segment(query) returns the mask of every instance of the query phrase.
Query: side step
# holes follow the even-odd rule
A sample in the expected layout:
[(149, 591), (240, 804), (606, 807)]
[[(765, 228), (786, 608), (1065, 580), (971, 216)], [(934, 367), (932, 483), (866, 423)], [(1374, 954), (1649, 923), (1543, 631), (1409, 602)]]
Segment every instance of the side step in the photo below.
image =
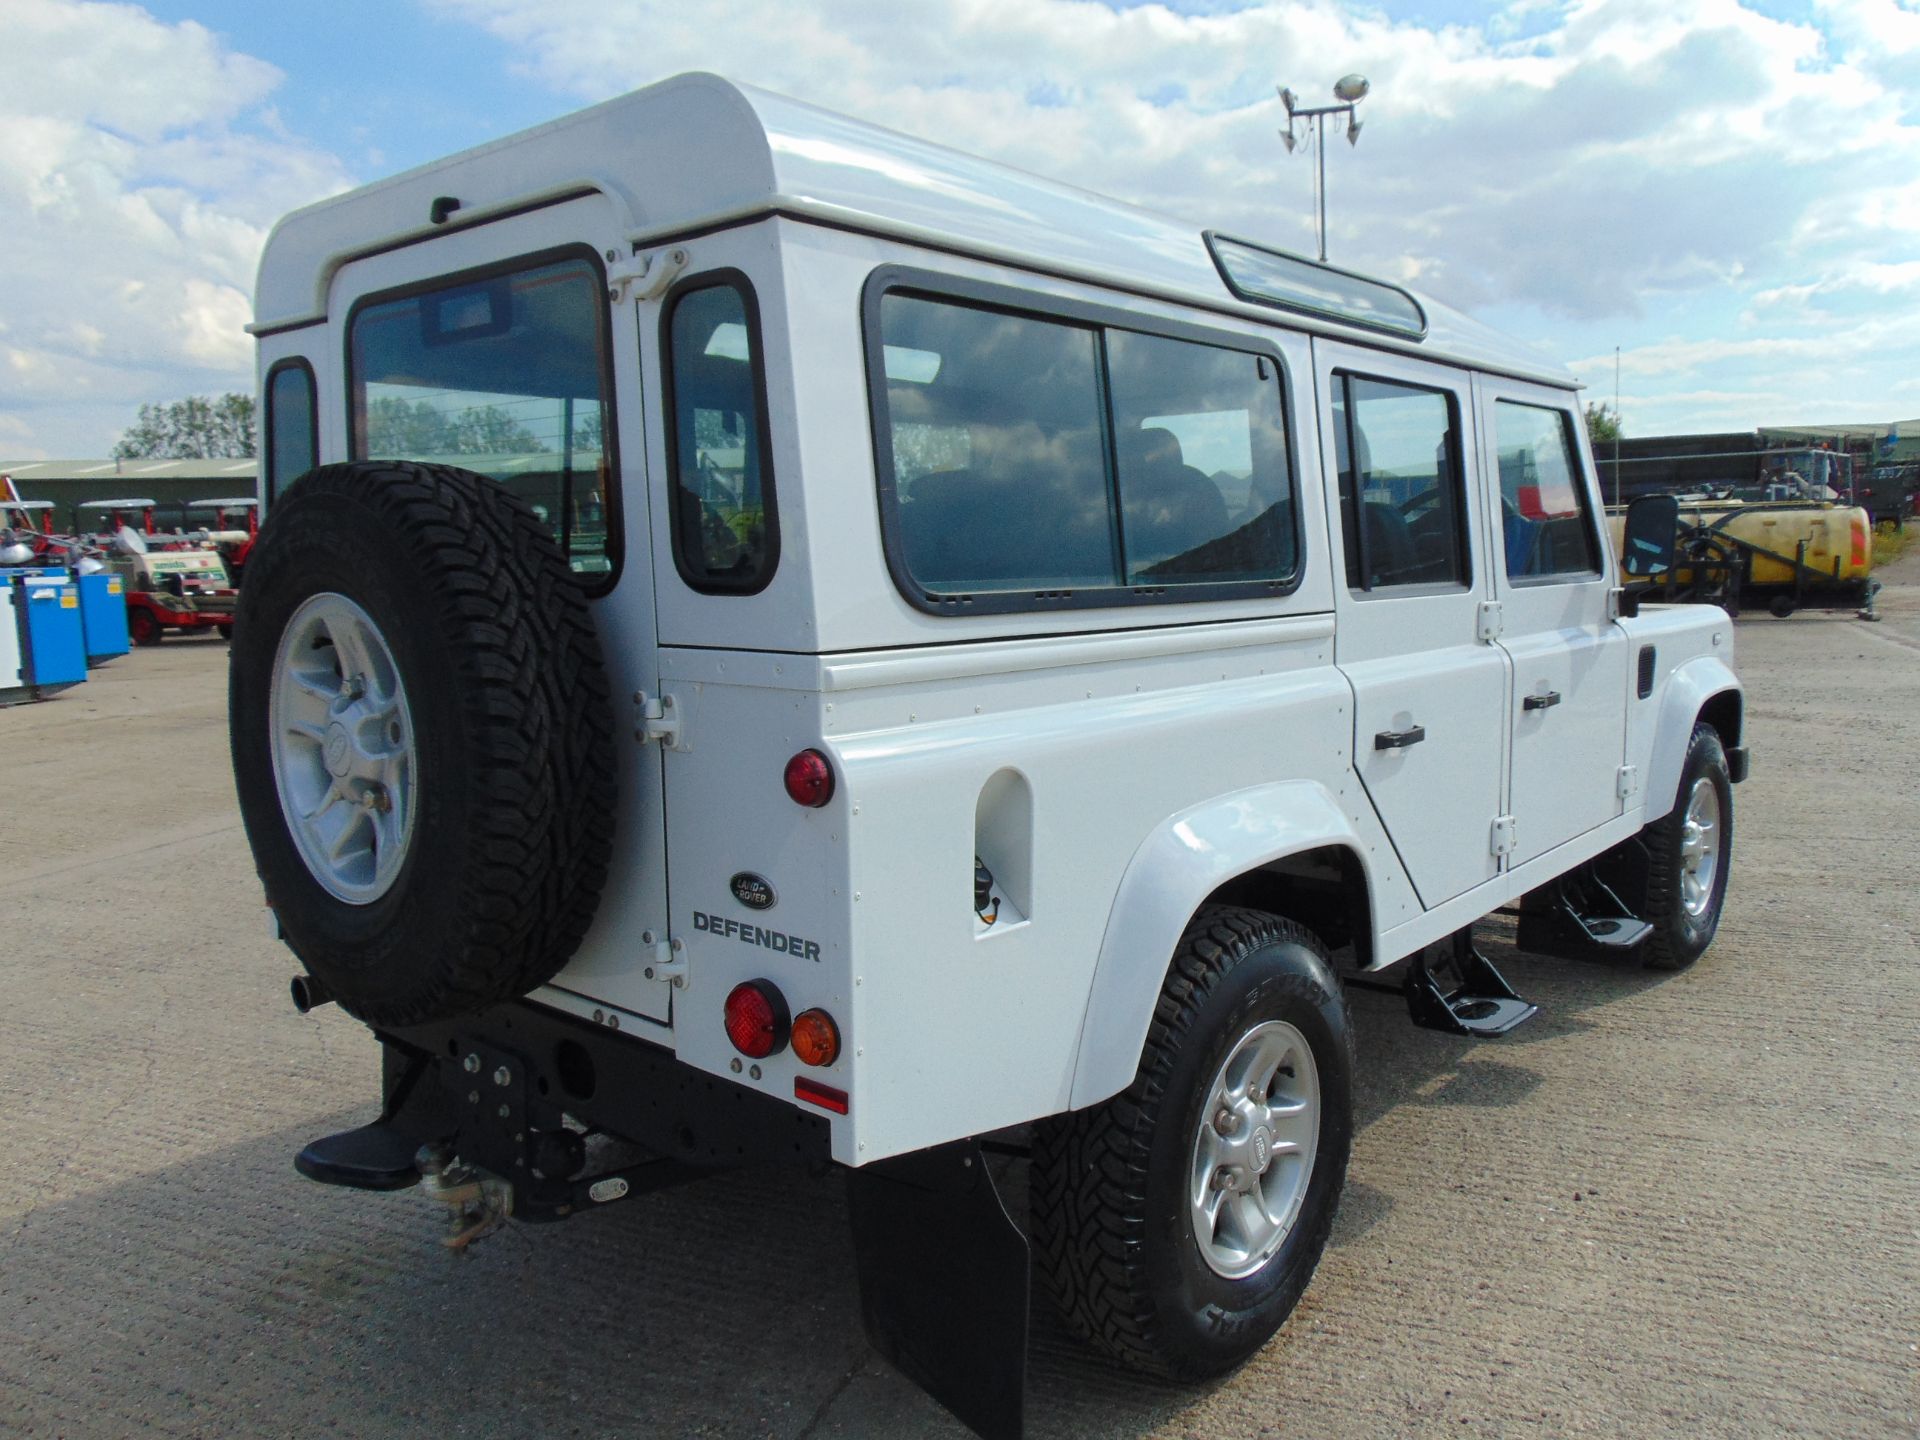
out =
[(1610, 961), (1639, 948), (1651, 934), (1654, 927), (1635, 912), (1644, 905), (1648, 864), (1643, 845), (1635, 838), (1595, 861), (1529, 894), (1522, 904), (1516, 943), (1522, 950), (1573, 959)]
[[(1521, 999), (1491, 963), (1473, 947), (1470, 929), (1456, 933), (1449, 947), (1435, 947), (1413, 959), (1403, 988), (1413, 1023), (1424, 1028), (1479, 1038), (1493, 1038), (1505, 1035), (1537, 1014), (1540, 1007)], [(1452, 971), (1452, 985), (1445, 989), (1427, 960), (1438, 949), (1443, 969)]]

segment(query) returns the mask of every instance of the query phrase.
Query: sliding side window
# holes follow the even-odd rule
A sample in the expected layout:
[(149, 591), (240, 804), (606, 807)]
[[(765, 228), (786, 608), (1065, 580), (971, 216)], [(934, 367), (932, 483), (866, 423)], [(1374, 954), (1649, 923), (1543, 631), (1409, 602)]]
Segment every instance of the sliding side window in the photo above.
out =
[(1466, 540), (1464, 482), (1460, 457), (1456, 402), (1449, 392), (1335, 372), (1333, 414), (1347, 577), (1352, 590), (1373, 591), (1413, 586), (1465, 586), (1471, 576)]
[(1295, 578), (1298, 551), (1289, 450), (1276, 363), (1256, 353), (1105, 326), (1096, 320), (1031, 313), (939, 296), (887, 291), (879, 301), (875, 422), (889, 543), (903, 593), (926, 608), (1027, 609), (1059, 605), (1116, 604), (1281, 591)]
[(445, 462), (489, 476), (525, 500), (549, 527), (573, 568), (601, 590), (611, 585), (619, 557), (609, 351), (605, 286), (596, 256), (530, 262), (444, 281), (357, 305), (349, 321), (353, 455), (360, 458)]
[(1513, 580), (1589, 579), (1601, 573), (1597, 536), (1585, 486), (1581, 485), (1569, 412), (1502, 400), (1494, 408), (1502, 509), (1502, 537), (1507, 575)]

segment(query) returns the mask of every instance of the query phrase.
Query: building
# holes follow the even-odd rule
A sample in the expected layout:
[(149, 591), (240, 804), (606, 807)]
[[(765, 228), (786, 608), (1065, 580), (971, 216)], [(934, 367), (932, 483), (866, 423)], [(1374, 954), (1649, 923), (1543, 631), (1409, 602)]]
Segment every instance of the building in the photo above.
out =
[[(54, 501), (56, 529), (77, 529), (74, 512), (87, 500), (150, 499), (156, 502), (155, 519), (158, 529), (182, 528), (189, 502), (257, 494), (259, 462), (252, 458), (215, 458), (178, 460), (110, 459), (0, 461), (0, 474), (9, 475), (21, 499)], [(197, 513), (192, 523), (204, 525), (209, 517)]]

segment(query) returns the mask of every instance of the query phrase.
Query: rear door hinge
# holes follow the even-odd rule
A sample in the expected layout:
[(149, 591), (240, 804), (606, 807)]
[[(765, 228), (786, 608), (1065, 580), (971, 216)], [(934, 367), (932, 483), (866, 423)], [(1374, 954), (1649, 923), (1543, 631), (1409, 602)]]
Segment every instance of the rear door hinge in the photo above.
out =
[(1478, 640), (1484, 643), (1491, 643), (1500, 636), (1504, 628), (1502, 603), (1497, 601), (1483, 601), (1478, 605), (1476, 635)]
[(1616, 789), (1617, 797), (1623, 802), (1637, 792), (1639, 783), (1636, 765), (1623, 765), (1617, 769)]
[(635, 737), (642, 744), (658, 741), (664, 749), (680, 750), (682, 737), (681, 718), (674, 696), (664, 693), (657, 698), (641, 690), (633, 696), (637, 711)]
[(613, 259), (607, 265), (606, 273), (609, 300), (616, 303), (625, 298), (628, 288), (633, 287), (636, 300), (656, 299), (688, 265), (688, 252), (680, 246), (664, 251)]
[(1513, 815), (1496, 816), (1492, 823), (1490, 841), (1490, 851), (1496, 857), (1503, 857), (1512, 853), (1516, 846), (1516, 819)]
[(646, 979), (670, 983), (675, 987), (684, 988), (690, 972), (685, 943), (682, 939), (659, 940), (652, 931), (644, 931), (641, 938), (643, 945), (648, 947), (644, 973)]

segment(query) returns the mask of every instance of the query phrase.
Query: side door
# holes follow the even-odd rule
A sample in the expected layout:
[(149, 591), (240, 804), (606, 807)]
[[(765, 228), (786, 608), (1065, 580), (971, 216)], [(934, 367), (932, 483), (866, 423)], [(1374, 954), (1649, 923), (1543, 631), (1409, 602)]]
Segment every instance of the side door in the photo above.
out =
[(1489, 534), (1499, 607), (1499, 643), (1512, 659), (1510, 812), (1515, 818), (1514, 864), (1537, 857), (1622, 813), (1618, 773), (1624, 757), (1629, 639), (1608, 614), (1612, 577), (1593, 468), (1585, 457), (1573, 393), (1488, 376), (1475, 379)]
[(1316, 339), (1314, 349), (1323, 455), (1333, 457), (1328, 512), (1335, 567), (1336, 661), (1354, 689), (1354, 764), (1424, 906), (1430, 909), (1498, 875), (1493, 833), (1503, 794), (1509, 668), (1505, 652), (1481, 639), (1482, 607), (1492, 599), (1479, 485), (1470, 482), (1478, 462), (1470, 377), (1449, 367)]
[[(593, 195), (450, 233), (352, 262), (336, 277), (331, 325), (344, 338), (346, 389), (333, 413), (346, 415), (350, 458), (399, 458), (451, 463), (489, 476), (525, 499), (548, 523), (591, 601), (617, 715), (628, 714), (623, 697), (659, 689), (645, 460), (646, 436), (635, 305), (610, 301), (603, 258), (623, 245), (610, 203)], [(592, 925), (572, 961), (551, 984), (577, 998), (667, 1024), (671, 986), (646, 979), (645, 931), (668, 934), (661, 762), (656, 748), (635, 746), (623, 728), (615, 735), (620, 784), (604, 801), (615, 809), (612, 867)]]

